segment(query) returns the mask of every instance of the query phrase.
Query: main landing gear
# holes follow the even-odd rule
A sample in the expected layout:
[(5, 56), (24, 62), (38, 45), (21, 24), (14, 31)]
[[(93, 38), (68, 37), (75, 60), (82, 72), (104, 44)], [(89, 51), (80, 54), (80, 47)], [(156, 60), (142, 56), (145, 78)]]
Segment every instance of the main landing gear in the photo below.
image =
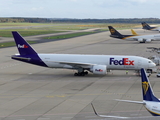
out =
[(74, 74), (74, 76), (84, 76), (88, 74), (87, 70), (86, 72), (79, 72)]
[(153, 70), (151, 69), (147, 69), (147, 73), (153, 73)]

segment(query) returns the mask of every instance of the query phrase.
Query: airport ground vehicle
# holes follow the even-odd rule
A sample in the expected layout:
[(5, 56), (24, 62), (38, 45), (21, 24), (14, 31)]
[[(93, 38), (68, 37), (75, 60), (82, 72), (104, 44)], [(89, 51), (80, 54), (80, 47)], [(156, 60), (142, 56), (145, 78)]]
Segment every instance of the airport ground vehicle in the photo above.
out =
[(156, 76), (159, 77), (160, 77), (160, 72), (158, 72)]

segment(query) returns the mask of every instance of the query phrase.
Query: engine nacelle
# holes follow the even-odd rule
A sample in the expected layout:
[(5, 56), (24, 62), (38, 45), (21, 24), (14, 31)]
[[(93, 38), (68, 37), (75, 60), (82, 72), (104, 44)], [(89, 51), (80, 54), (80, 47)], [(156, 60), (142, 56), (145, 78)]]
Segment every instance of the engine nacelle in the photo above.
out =
[(93, 71), (93, 74), (98, 74), (103, 75), (107, 74), (107, 66), (105, 65), (94, 65), (91, 70), (92, 73)]
[(140, 38), (139, 37), (138, 42), (142, 43), (146, 43), (144, 42), (147, 41), (142, 38)]
[(151, 42), (153, 40), (150, 39), (146, 39), (146, 42)]

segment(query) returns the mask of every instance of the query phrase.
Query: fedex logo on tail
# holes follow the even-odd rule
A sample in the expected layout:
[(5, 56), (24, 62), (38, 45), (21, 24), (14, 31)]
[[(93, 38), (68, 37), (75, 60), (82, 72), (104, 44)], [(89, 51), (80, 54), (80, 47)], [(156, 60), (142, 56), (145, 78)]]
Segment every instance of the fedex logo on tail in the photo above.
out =
[(110, 58), (110, 65), (134, 65), (134, 60), (129, 60), (129, 58), (122, 58), (122, 60), (115, 60), (115, 58)]
[(18, 44), (18, 48), (28, 48), (28, 46), (24, 44), (22, 45)]

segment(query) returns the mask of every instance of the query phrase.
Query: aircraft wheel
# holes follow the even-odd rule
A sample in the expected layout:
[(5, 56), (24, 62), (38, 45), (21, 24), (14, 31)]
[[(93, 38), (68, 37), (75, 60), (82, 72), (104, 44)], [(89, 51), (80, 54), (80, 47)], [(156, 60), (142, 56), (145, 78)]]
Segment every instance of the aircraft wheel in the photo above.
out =
[(85, 73), (86, 76), (88, 73), (87, 71), (83, 73)]
[(74, 76), (78, 76), (78, 73), (75, 73)]
[(80, 72), (80, 76), (85, 76), (85, 73), (83, 71), (81, 74)]
[(149, 73), (152, 73), (153, 72), (152, 69), (147, 69), (148, 74)]
[(82, 73), (75, 73), (74, 76), (85, 76), (87, 74), (84, 72), (80, 72)]

